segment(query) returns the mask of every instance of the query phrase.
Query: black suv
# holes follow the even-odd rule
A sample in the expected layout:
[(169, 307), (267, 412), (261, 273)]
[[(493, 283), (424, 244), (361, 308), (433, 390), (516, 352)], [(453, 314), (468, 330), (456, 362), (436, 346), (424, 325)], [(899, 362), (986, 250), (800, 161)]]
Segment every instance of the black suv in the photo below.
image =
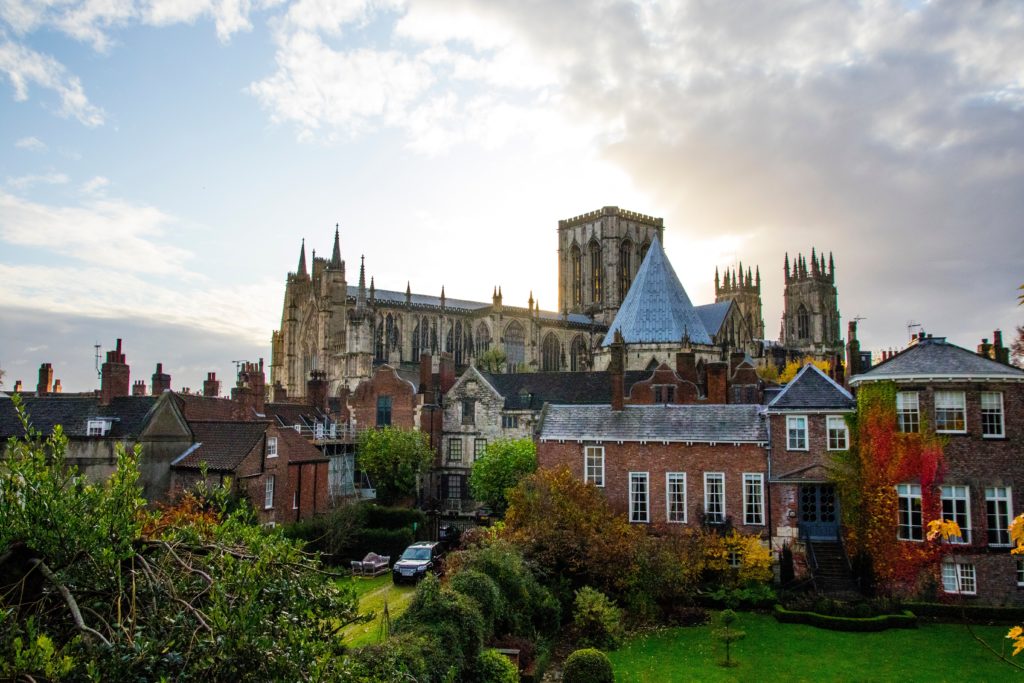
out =
[(405, 582), (414, 583), (425, 577), (428, 571), (437, 574), (441, 574), (441, 563), (442, 547), (439, 542), (418, 542), (406, 548), (399, 560), (395, 562), (392, 568), (392, 577), (394, 585)]

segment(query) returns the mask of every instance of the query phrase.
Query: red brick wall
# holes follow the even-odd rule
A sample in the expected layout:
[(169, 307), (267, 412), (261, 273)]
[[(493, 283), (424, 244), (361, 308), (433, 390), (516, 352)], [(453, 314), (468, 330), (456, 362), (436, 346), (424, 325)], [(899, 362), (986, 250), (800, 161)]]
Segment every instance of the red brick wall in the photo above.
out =
[(625, 404), (655, 404), (655, 398), (654, 385), (670, 385), (674, 387), (674, 400), (670, 403), (681, 404), (690, 404), (699, 402), (699, 391), (696, 385), (690, 382), (681, 380), (679, 376), (666, 364), (662, 363), (652, 374), (648, 379), (634, 383), (630, 389), (630, 394), (626, 397)]
[(772, 462), (772, 477), (778, 477), (803, 467), (814, 465), (828, 465), (831, 454), (827, 449), (826, 419), (828, 415), (844, 415), (839, 411), (827, 414), (805, 413), (794, 411), (789, 415), (804, 415), (808, 420), (808, 451), (787, 451), (787, 442), (786, 415), (769, 415), (771, 436)]
[[(699, 444), (695, 445), (627, 442), (620, 444), (605, 442), (605, 486), (603, 490), (615, 510), (628, 515), (630, 471), (649, 472), (650, 506), (651, 522), (664, 522), (666, 518), (666, 472), (685, 472), (687, 476), (687, 525), (698, 526), (704, 506), (704, 472), (721, 472), (725, 474), (726, 513), (737, 529), (746, 533), (764, 533), (768, 526), (747, 526), (743, 524), (742, 475), (746, 473), (763, 473), (765, 481), (765, 497), (767, 497), (767, 465), (765, 449), (757, 445)], [(553, 468), (565, 465), (579, 478), (583, 478), (584, 447), (589, 444), (572, 443), (540, 442), (537, 447), (540, 467)]]
[(360, 383), (348, 401), (351, 412), (356, 421), (357, 429), (371, 428), (376, 426), (377, 402), (379, 396), (392, 396), (392, 426), (411, 430), (415, 425), (416, 410), (420, 400), (412, 385), (398, 376), (394, 369), (389, 366), (381, 366), (375, 370), (371, 378)]

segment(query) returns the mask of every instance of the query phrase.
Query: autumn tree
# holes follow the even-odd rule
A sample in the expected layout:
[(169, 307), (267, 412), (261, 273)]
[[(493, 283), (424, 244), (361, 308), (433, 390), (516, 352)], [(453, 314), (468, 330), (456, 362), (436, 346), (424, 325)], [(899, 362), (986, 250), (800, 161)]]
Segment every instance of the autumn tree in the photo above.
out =
[(482, 456), (473, 463), (470, 485), (471, 492), (474, 498), (490, 506), (501, 514), (507, 507), (506, 494), (526, 476), (537, 470), (537, 459), (536, 446), (531, 439), (524, 438), (515, 440), (504, 439), (491, 442), (486, 448)]
[(422, 432), (391, 427), (363, 431), (359, 437), (356, 456), (359, 467), (368, 474), (380, 500), (387, 502), (416, 495), (420, 475), (429, 468), (433, 457), (426, 434)]

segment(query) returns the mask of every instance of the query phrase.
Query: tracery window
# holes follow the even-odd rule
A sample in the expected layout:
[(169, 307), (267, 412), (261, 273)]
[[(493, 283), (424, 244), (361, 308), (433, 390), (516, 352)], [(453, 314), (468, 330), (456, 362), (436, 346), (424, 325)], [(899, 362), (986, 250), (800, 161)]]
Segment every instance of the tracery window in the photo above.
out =
[(802, 340), (810, 338), (810, 324), (808, 311), (802, 303), (797, 310), (797, 338)]
[(558, 371), (561, 369), (561, 345), (556, 336), (552, 333), (548, 333), (544, 339), (542, 347), (542, 370), (547, 372)]
[(506, 364), (509, 372), (514, 372), (520, 369), (520, 366), (524, 364), (526, 360), (525, 353), (525, 332), (522, 326), (517, 321), (513, 321), (506, 327), (504, 337), (504, 348), (506, 356)]
[(584, 370), (588, 367), (589, 363), (586, 344), (583, 335), (576, 335), (572, 341), (570, 349), (570, 370), (575, 372)]
[(570, 253), (571, 269), (572, 302), (574, 306), (580, 306), (582, 303), (582, 259), (580, 250), (578, 246), (574, 245)]
[(627, 293), (631, 284), (631, 280), (632, 268), (631, 259), (634, 247), (631, 241), (627, 239), (622, 242), (620, 247), (619, 260), (619, 301), (623, 300)]
[(602, 300), (602, 277), (603, 267), (601, 249), (599, 245), (596, 241), (592, 241), (589, 246), (591, 282), (591, 301), (599, 304)]

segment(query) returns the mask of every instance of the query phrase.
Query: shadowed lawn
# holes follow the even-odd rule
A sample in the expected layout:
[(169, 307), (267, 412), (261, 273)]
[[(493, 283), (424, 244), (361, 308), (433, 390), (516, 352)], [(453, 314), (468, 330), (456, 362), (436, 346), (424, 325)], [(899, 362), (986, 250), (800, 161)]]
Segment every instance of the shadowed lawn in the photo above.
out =
[(385, 599), (392, 622), (408, 607), (415, 591), (415, 586), (393, 586), (390, 573), (373, 579), (353, 578), (339, 579), (343, 583), (350, 583), (355, 589), (359, 599), (358, 610), (360, 615), (373, 612), (375, 616), (373, 620), (365, 623), (352, 624), (342, 631), (342, 636), (346, 645), (350, 647), (358, 647), (378, 642)]
[[(630, 639), (620, 650), (608, 653), (615, 670), (616, 681), (652, 683), (675, 681), (989, 681), (1024, 680), (1024, 673), (999, 660), (974, 640), (963, 625), (923, 624), (917, 629), (894, 629), (878, 633), (849, 633), (824, 630), (804, 625), (779, 624), (769, 615), (740, 613), (734, 627), (746, 632), (746, 638), (732, 646), (733, 660), (739, 663), (738, 667), (727, 669), (717, 664), (723, 657), (723, 646), (711, 637), (712, 626), (668, 629)], [(975, 626), (975, 632), (998, 652), (1011, 643), (1005, 637), (1007, 626)]]

